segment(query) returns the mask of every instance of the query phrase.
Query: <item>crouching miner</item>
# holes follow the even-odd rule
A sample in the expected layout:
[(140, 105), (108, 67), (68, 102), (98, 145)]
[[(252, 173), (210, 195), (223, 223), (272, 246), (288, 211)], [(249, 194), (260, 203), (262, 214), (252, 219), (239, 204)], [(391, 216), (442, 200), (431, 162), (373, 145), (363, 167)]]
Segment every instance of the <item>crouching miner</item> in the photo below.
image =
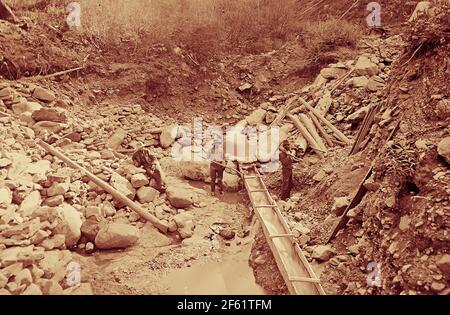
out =
[(155, 183), (155, 187), (159, 192), (164, 193), (166, 189), (166, 185), (165, 176), (158, 160), (148, 149), (140, 148), (133, 154), (132, 159), (136, 166), (141, 167), (145, 169), (146, 173), (150, 180), (153, 179)]

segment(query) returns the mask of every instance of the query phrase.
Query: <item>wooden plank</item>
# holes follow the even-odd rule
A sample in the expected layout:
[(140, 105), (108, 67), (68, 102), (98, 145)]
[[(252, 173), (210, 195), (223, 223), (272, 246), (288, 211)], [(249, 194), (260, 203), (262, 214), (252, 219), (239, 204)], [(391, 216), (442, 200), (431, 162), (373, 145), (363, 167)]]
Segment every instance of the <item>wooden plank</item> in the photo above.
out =
[[(340, 218), (339, 222), (336, 225), (326, 243), (328, 243), (335, 237), (339, 230), (345, 226), (349, 220), (347, 216), (348, 211), (353, 208), (360, 203), (362, 199), (367, 192), (367, 190), (363, 185), (366, 180), (372, 175), (374, 165), (376, 160), (380, 153), (379, 152), (375, 158), (374, 158), (370, 168), (366, 175), (360, 184), (359, 188), (349, 206), (345, 209), (343, 214)], [(403, 115), (397, 122), (385, 141), (386, 142), (392, 139), (392, 138), (400, 124), (402, 120)]]
[(312, 283), (320, 283), (320, 281), (321, 280), (317, 279), (302, 277), (293, 277), (289, 279), (291, 280), (289, 281), (293, 282), (297, 282)]
[(260, 208), (273, 208), (277, 207), (277, 205), (273, 205), (274, 204), (270, 205), (256, 205), (253, 207)]
[(0, 0), (0, 20), (4, 20), (9, 21), (15, 23), (19, 22), (18, 21), (17, 17), (15, 15), (8, 5), (2, 0)]
[(355, 194), (351, 202), (344, 211), (344, 212), (340, 218), (339, 222), (337, 223), (330, 236), (328, 239), (327, 243), (329, 243), (336, 235), (339, 231), (341, 229), (346, 225), (349, 220), (350, 219), (346, 216), (348, 212), (359, 204), (367, 192), (368, 191), (363, 185), (366, 180), (371, 176), (373, 168), (373, 165), (369, 170), (366, 175), (361, 182), (356, 193)]
[(371, 127), (373, 123), (374, 117), (376, 113), (376, 106), (370, 106), (369, 110), (365, 116), (352, 147), (352, 148), (349, 155), (352, 155), (358, 153), (361, 149), (360, 145), (369, 132)]
[(302, 113), (303, 114), (299, 114), (299, 118), (300, 120), (303, 124), (310, 134), (314, 139), (318, 145), (318, 148), (325, 152), (327, 151), (327, 149), (323, 141), (323, 140), (316, 129), (316, 128), (312, 120), (307, 115)]
[(303, 105), (315, 115), (320, 120), (329, 128), (331, 129), (338, 139), (342, 141), (347, 144), (351, 144), (351, 141), (341, 132), (332, 124), (324, 117), (314, 108), (301, 98), (299, 98), (299, 99)]
[(270, 238), (274, 239), (272, 238), (287, 237), (295, 237), (295, 235), (293, 234), (281, 234), (277, 235), (271, 235)]
[(294, 125), (298, 128), (302, 135), (308, 142), (317, 155), (321, 158), (323, 158), (322, 150), (321, 150), (319, 145), (308, 131), (302, 124), (298, 118), (293, 115), (289, 113), (286, 116), (293, 121)]
[(278, 126), (283, 120), (285, 117), (288, 112), (289, 114), (289, 112), (295, 104), (294, 102), (297, 100), (298, 96), (294, 96), (293, 98), (292, 96), (282, 108), (279, 112), (274, 120), (270, 125), (270, 127)]
[(326, 131), (320, 124), (318, 120), (313, 113), (308, 113), (309, 118), (311, 119), (316, 127), (319, 131), (322, 136), (330, 147), (334, 146), (331, 138)]

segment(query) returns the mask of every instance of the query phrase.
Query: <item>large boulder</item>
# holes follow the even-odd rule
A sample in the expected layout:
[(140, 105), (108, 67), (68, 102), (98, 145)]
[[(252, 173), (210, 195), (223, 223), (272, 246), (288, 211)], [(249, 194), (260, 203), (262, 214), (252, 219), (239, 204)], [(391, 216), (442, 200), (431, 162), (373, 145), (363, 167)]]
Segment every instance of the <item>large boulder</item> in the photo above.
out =
[(231, 192), (238, 192), (240, 188), (240, 178), (238, 175), (234, 174), (226, 173), (225, 171), (224, 175), (223, 180), (224, 187), (226, 191)]
[(138, 189), (137, 194), (138, 200), (139, 198), (139, 202), (144, 203), (148, 203), (153, 202), (153, 201), (159, 194), (159, 193), (155, 188), (146, 186)]
[(37, 87), (34, 89), (33, 96), (33, 97), (44, 102), (49, 102), (47, 103), (53, 102), (56, 98), (54, 94), (52, 92), (41, 87)]
[(51, 197), (63, 195), (69, 191), (70, 185), (67, 183), (54, 183), (49, 189), (48, 187), (47, 194), (50, 198)]
[(114, 133), (108, 140), (107, 143), (107, 147), (112, 149), (117, 150), (121, 145), (125, 139), (127, 135), (127, 133), (124, 129), (120, 128), (118, 128)]
[(18, 115), (22, 114), (26, 112), (30, 112), (31, 113), (35, 111), (40, 110), (42, 107), (39, 103), (35, 102), (28, 102), (25, 100), (21, 102), (13, 105), (12, 104), (12, 109), (14, 113)]
[(111, 223), (101, 228), (97, 235), (95, 239), (95, 245), (100, 249), (105, 249), (126, 248), (136, 244), (139, 238), (139, 230), (135, 227), (127, 224), (117, 223)]
[(334, 198), (334, 203), (332, 209), (332, 210), (337, 216), (341, 216), (350, 203), (350, 201), (348, 197), (338, 197)]
[(11, 190), (7, 187), (3, 187), (5, 188), (0, 188), (0, 207), (5, 208), (5, 209), (9, 207), (12, 201), (12, 194)]
[(373, 63), (368, 57), (363, 55), (359, 57), (354, 68), (356, 73), (361, 76), (362, 76), (366, 75), (370, 77), (376, 75), (380, 72), (380, 70), (377, 64)]
[(85, 213), (86, 211), (86, 219), (83, 223), (81, 227), (81, 232), (83, 237), (85, 237), (88, 241), (93, 242), (95, 241), (96, 237), (100, 230), (105, 224), (106, 221), (104, 220), (101, 209), (97, 207), (87, 207)]
[(29, 216), (36, 210), (40, 207), (42, 200), (39, 191), (33, 191), (23, 200), (20, 206), (20, 212), (21, 210), (23, 216), (27, 217)]
[(264, 122), (267, 111), (265, 109), (259, 108), (258, 108), (249, 115), (246, 119), (247, 123), (250, 125), (254, 125), (261, 124)]
[(360, 76), (349, 79), (347, 82), (347, 85), (358, 88), (361, 87), (365, 87), (368, 85), (369, 81), (369, 79), (365, 76)]
[(37, 134), (41, 133), (40, 132), (45, 130), (49, 132), (50, 133), (58, 133), (62, 130), (64, 129), (64, 125), (60, 123), (48, 121), (42, 121), (35, 123), (32, 127), (33, 131)]
[(441, 118), (441, 119), (445, 119), (448, 117), (450, 117), (450, 99), (443, 99), (439, 101), (436, 106), (436, 111)]
[(193, 215), (187, 212), (184, 212), (177, 215), (173, 218), (177, 226), (177, 229), (182, 239), (192, 237), (194, 233), (195, 225), (193, 219), (194, 219)]
[(179, 127), (176, 125), (171, 125), (164, 128), (163, 129), (160, 135), (160, 143), (161, 147), (165, 149), (170, 147), (175, 141), (179, 136), (180, 130), (179, 132)]
[(39, 109), (32, 112), (32, 119), (37, 122), (42, 121), (50, 121), (54, 122), (63, 123), (67, 122), (67, 118), (66, 113), (62, 109), (48, 108), (44, 107)]
[(137, 174), (132, 175), (130, 180), (133, 187), (137, 189), (147, 185), (149, 184), (149, 180), (145, 174), (139, 173)]
[(332, 257), (333, 257), (335, 253), (332, 249), (330, 245), (317, 245), (313, 250), (312, 254), (312, 258), (313, 258), (319, 261), (327, 261)]
[(178, 209), (182, 209), (190, 207), (193, 203), (194, 199), (194, 195), (191, 189), (188, 188), (180, 185), (172, 185), (167, 188), (166, 192), (167, 198), (172, 206)]
[(450, 163), (450, 137), (447, 137), (443, 139), (438, 143), (437, 148), (438, 154), (444, 158), (447, 162), (448, 163)]
[(51, 165), (50, 161), (46, 160), (39, 160), (39, 161), (29, 164), (26, 171), (27, 172), (34, 175), (35, 174), (40, 176), (43, 177), (45, 176), (47, 172), (51, 170)]
[(346, 74), (347, 70), (343, 68), (331, 67), (326, 67), (328, 68), (324, 68), (320, 71), (320, 75), (326, 79), (330, 80), (335, 79), (337, 79)]
[(110, 181), (111, 186), (129, 198), (129, 199), (134, 200), (136, 193), (136, 191), (131, 184), (127, 179), (114, 172), (113, 172), (111, 176)]
[(203, 161), (181, 161), (180, 163), (180, 167), (182, 174), (183, 177), (187, 179), (198, 181), (206, 181), (210, 175), (210, 162), (205, 160)]
[(367, 89), (370, 91), (375, 92), (381, 89), (385, 86), (384, 81), (383, 79), (378, 76), (374, 76), (370, 78), (367, 85)]
[(349, 115), (346, 119), (348, 121), (352, 123), (356, 123), (362, 121), (368, 112), (370, 108), (370, 105), (366, 106), (365, 106), (357, 110), (353, 113)]
[(68, 204), (63, 204), (57, 208), (58, 212), (58, 226), (53, 230), (54, 234), (61, 234), (65, 236), (65, 242), (67, 247), (72, 247), (70, 246), (76, 245), (81, 236), (81, 230), (82, 222), (81, 215), (75, 208)]
[(436, 262), (436, 266), (446, 275), (447, 278), (450, 274), (450, 254), (444, 254), (439, 257)]
[(408, 22), (412, 22), (421, 16), (427, 16), (432, 14), (430, 8), (431, 10), (432, 3), (429, 1), (422, 1), (418, 2), (415, 8), (415, 9), (409, 19)]

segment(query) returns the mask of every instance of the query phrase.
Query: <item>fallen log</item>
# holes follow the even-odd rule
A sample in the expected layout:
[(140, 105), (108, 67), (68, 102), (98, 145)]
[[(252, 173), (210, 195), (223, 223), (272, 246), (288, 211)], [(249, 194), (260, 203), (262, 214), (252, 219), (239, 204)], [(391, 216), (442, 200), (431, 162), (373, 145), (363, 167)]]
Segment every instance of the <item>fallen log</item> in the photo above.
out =
[(81, 67), (78, 67), (62, 71), (47, 75), (41, 76), (37, 76), (33, 78), (35, 79), (46, 79), (59, 76), (73, 72), (84, 69), (84, 66), (79, 66)]
[(324, 95), (320, 98), (315, 107), (318, 111), (319, 112), (324, 116), (328, 113), (329, 109), (330, 108), (332, 104), (332, 99), (331, 94), (327, 89), (324, 93)]
[(346, 79), (354, 72), (354, 68), (350, 69), (350, 71), (346, 73), (343, 77), (339, 79), (336, 85), (331, 89), (330, 94), (332, 94), (345, 80)]
[(313, 122), (316, 127), (319, 131), (322, 136), (330, 147), (332, 147), (334, 144), (331, 138), (326, 131), (320, 124), (317, 118), (310, 112), (308, 114), (309, 117)]
[(290, 98), (280, 111), (274, 120), (270, 125), (271, 127), (279, 125), (286, 116), (291, 110), (294, 104), (294, 101), (296, 101), (298, 97), (297, 96), (293, 96), (295, 97)]
[(308, 130), (309, 134), (313, 137), (316, 142), (318, 146), (317, 148), (325, 152), (327, 151), (327, 149), (321, 137), (317, 131), (314, 124), (307, 115), (302, 113), (299, 116), (300, 121), (302, 122), (304, 127)]
[(336, 137), (340, 140), (347, 144), (351, 144), (351, 141), (341, 132), (332, 124), (324, 117), (314, 108), (301, 98), (299, 98), (299, 99), (304, 106), (309, 110), (331, 130), (332, 130)]
[(320, 158), (324, 157), (322, 153), (322, 151), (317, 143), (308, 131), (302, 124), (298, 118), (293, 115), (289, 113), (285, 116), (292, 120), (294, 124), (301, 133), (302, 135), (308, 142), (312, 148)]
[(41, 140), (38, 140), (37, 143), (39, 145), (51, 154), (59, 158), (69, 166), (73, 168), (77, 169), (83, 172), (90, 180), (110, 194), (115, 198), (123, 203), (131, 209), (137, 213), (143, 218), (150, 222), (163, 233), (167, 233), (168, 229), (168, 225), (149, 213), (143, 208), (135, 203), (125, 195), (115, 189), (107, 183), (99, 178), (95, 175), (73, 161), (50, 145)]

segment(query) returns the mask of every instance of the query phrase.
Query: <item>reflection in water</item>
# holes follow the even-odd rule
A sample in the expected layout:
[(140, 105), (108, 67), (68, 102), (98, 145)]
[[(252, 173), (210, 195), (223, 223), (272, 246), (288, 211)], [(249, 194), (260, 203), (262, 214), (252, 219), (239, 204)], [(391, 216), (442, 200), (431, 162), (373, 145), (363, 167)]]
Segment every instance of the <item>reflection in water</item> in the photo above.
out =
[(246, 249), (232, 256), (228, 256), (220, 262), (212, 262), (187, 268), (183, 268), (170, 272), (163, 281), (168, 288), (167, 294), (172, 294), (176, 295), (187, 294), (202, 295), (206, 294), (219, 295), (263, 295), (267, 294), (262, 287), (256, 284), (252, 269), (248, 264), (248, 260), (250, 249), (250, 245), (246, 245)]

